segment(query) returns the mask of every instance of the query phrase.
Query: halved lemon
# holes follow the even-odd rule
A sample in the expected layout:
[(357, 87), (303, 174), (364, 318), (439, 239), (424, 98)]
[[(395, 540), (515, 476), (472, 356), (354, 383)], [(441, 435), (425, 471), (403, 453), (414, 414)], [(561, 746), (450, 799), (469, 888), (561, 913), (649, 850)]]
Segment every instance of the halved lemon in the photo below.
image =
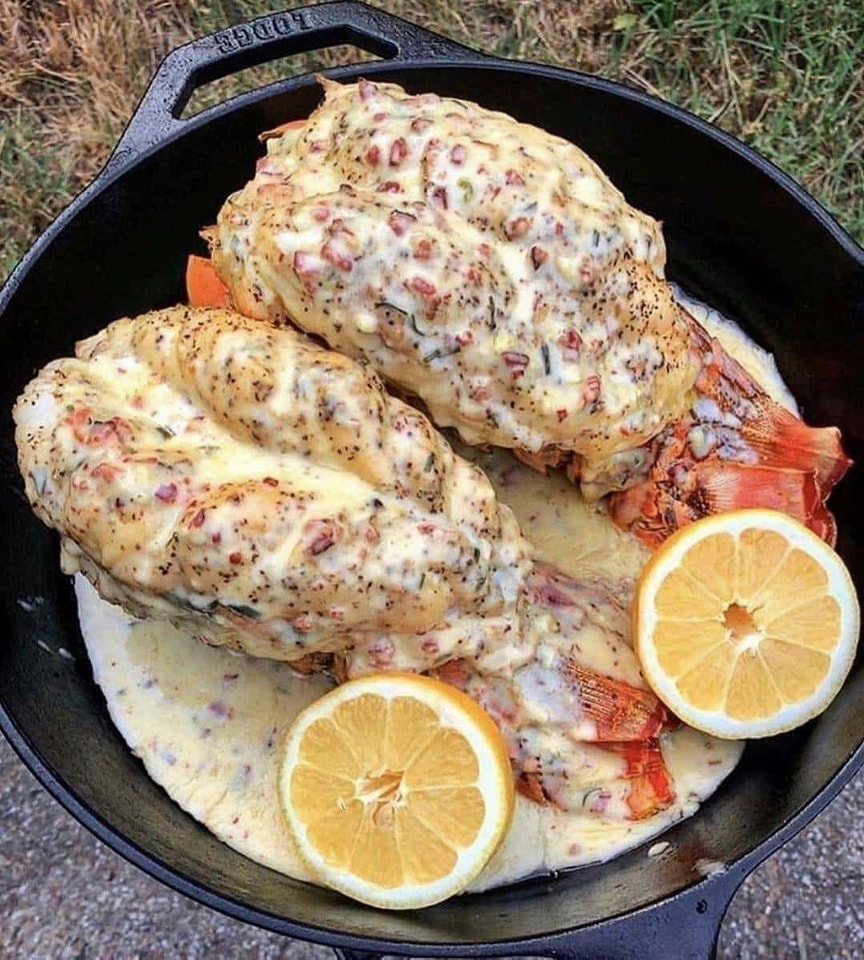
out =
[(464, 889), (477, 876), (501, 842), (510, 823), (514, 805), (513, 776), (501, 734), (491, 718), (469, 696), (442, 682), (411, 674), (388, 673), (369, 676), (343, 684), (310, 705), (296, 719), (285, 739), (278, 781), (281, 807), (300, 854), (323, 883), (373, 907), (411, 909), (435, 904)]
[(666, 541), (647, 564), (638, 582), (634, 612), (635, 645), (645, 679), (660, 699), (685, 723), (718, 737), (731, 739), (764, 737), (792, 729), (823, 711), (837, 694), (852, 665), (859, 632), (859, 604), (850, 574), (836, 552), (802, 524), (782, 512), (762, 508), (719, 513), (684, 527)]

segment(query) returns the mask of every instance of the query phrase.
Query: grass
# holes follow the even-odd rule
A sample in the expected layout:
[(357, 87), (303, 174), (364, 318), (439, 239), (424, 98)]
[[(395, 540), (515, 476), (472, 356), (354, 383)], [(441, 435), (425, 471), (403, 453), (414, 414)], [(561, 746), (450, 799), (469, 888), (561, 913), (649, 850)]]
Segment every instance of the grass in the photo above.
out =
[[(377, 0), (378, 5), (462, 42), (501, 55), (568, 66), (620, 80), (683, 105), (753, 145), (806, 186), (860, 242), (864, 242), (864, 4), (859, 0), (430, 0)], [(99, 171), (161, 57), (174, 46), (198, 35), (292, 4), (237, 0), (0, 0), (0, 281), (61, 208)], [(188, 109), (194, 111), (240, 90), (284, 75), (357, 59), (357, 50), (341, 48), (243, 72), (243, 76), (211, 84), (196, 94)]]

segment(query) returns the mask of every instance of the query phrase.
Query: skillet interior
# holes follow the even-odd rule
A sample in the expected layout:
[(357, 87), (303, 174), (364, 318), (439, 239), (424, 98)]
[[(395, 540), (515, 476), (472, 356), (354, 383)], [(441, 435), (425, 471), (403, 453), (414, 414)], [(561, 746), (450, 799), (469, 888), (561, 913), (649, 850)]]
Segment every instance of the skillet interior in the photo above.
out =
[[(826, 714), (803, 730), (748, 747), (740, 767), (698, 815), (665, 835), (675, 846), (655, 859), (638, 850), (611, 863), (448, 903), (413, 915), (381, 914), (328, 893), (284, 878), (239, 856), (182, 813), (148, 777), (114, 730), (92, 678), (77, 628), (70, 585), (57, 568), (57, 542), (29, 512), (17, 473), (9, 412), (2, 420), (3, 530), (0, 546), (5, 639), (0, 644), (0, 700), (24, 740), (84, 806), (138, 849), (200, 886), (259, 912), (314, 927), (414, 944), (414, 953), (436, 944), (472, 944), (534, 937), (612, 917), (692, 884), (696, 859), (731, 863), (764, 842), (833, 779), (861, 742), (864, 680), (860, 655), (851, 680)], [(811, 423), (839, 423), (849, 452), (859, 463), (864, 455), (864, 382), (858, 374), (864, 352), (864, 263), (784, 189), (741, 156), (681, 121), (609, 92), (592, 80), (527, 66), (393, 67), (378, 63), (361, 69), (409, 87), (466, 97), (524, 118), (573, 140), (595, 158), (633, 204), (664, 220), (670, 255), (669, 275), (697, 295), (740, 320), (772, 351)], [(240, 99), (189, 124), (187, 131), (92, 195), (34, 257), (15, 288), (9, 288), (0, 336), (1, 407), (5, 412), (36, 368), (115, 318), (178, 301), (186, 254), (201, 247), (197, 229), (213, 220), (222, 199), (248, 179), (260, 150), (256, 133), (289, 118), (307, 115), (319, 98), (308, 78)], [(855, 469), (833, 499), (842, 532), (840, 548), (860, 588), (864, 585), (859, 473)], [(60, 646), (74, 654), (74, 662), (56, 654)], [(335, 73), (354, 78), (362, 73), (355, 68)]]

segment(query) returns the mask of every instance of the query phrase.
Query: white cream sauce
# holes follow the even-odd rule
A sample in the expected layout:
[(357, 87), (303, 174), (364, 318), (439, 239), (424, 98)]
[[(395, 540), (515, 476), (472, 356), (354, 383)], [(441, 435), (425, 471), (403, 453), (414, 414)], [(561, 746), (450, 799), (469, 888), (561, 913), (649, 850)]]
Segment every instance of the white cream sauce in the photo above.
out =
[[(312, 880), (283, 824), (276, 799), (278, 742), (299, 711), (329, 688), (327, 679), (297, 677), (286, 665), (207, 646), (166, 623), (135, 621), (118, 607), (109, 605), (80, 574), (75, 578), (81, 626), (97, 682), (103, 690), (114, 724), (152, 777), (184, 809), (237, 851), (271, 868), (303, 880)], [(697, 810), (736, 765), (744, 744), (718, 740), (686, 727), (662, 736), (661, 748), (678, 797), (673, 807), (643, 821), (615, 821), (542, 807), (518, 796), (514, 821), (505, 841), (471, 889), (480, 891), (525, 877), (609, 859), (646, 841)], [(540, 476), (503, 451), (483, 452), (466, 448), (460, 451), (484, 466), (501, 500), (509, 505), (539, 558), (556, 564), (572, 576), (613, 581), (625, 590), (631, 589), (649, 553), (645, 547), (613, 526), (601, 504), (586, 504), (563, 475)], [(796, 408), (769, 355), (758, 349), (732, 322), (680, 295), (693, 314), (782, 404)]]

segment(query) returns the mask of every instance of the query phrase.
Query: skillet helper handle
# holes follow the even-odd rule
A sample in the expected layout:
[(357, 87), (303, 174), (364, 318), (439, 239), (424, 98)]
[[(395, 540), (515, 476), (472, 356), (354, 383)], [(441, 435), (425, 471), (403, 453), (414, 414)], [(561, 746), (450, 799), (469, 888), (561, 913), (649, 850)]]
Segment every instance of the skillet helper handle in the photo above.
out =
[(709, 876), (702, 882), (659, 905), (644, 908), (632, 914), (585, 929), (562, 939), (549, 953), (557, 960), (716, 960), (721, 924), (732, 899), (750, 870), (739, 868)]
[(109, 161), (110, 169), (127, 162), (182, 130), (186, 121), (179, 118), (194, 89), (245, 69), (287, 56), (322, 49), (340, 44), (351, 44), (365, 51), (395, 62), (424, 60), (475, 61), (487, 56), (456, 42), (356, 0), (345, 0), (293, 9), (266, 15), (192, 41), (175, 49), (161, 63)]

